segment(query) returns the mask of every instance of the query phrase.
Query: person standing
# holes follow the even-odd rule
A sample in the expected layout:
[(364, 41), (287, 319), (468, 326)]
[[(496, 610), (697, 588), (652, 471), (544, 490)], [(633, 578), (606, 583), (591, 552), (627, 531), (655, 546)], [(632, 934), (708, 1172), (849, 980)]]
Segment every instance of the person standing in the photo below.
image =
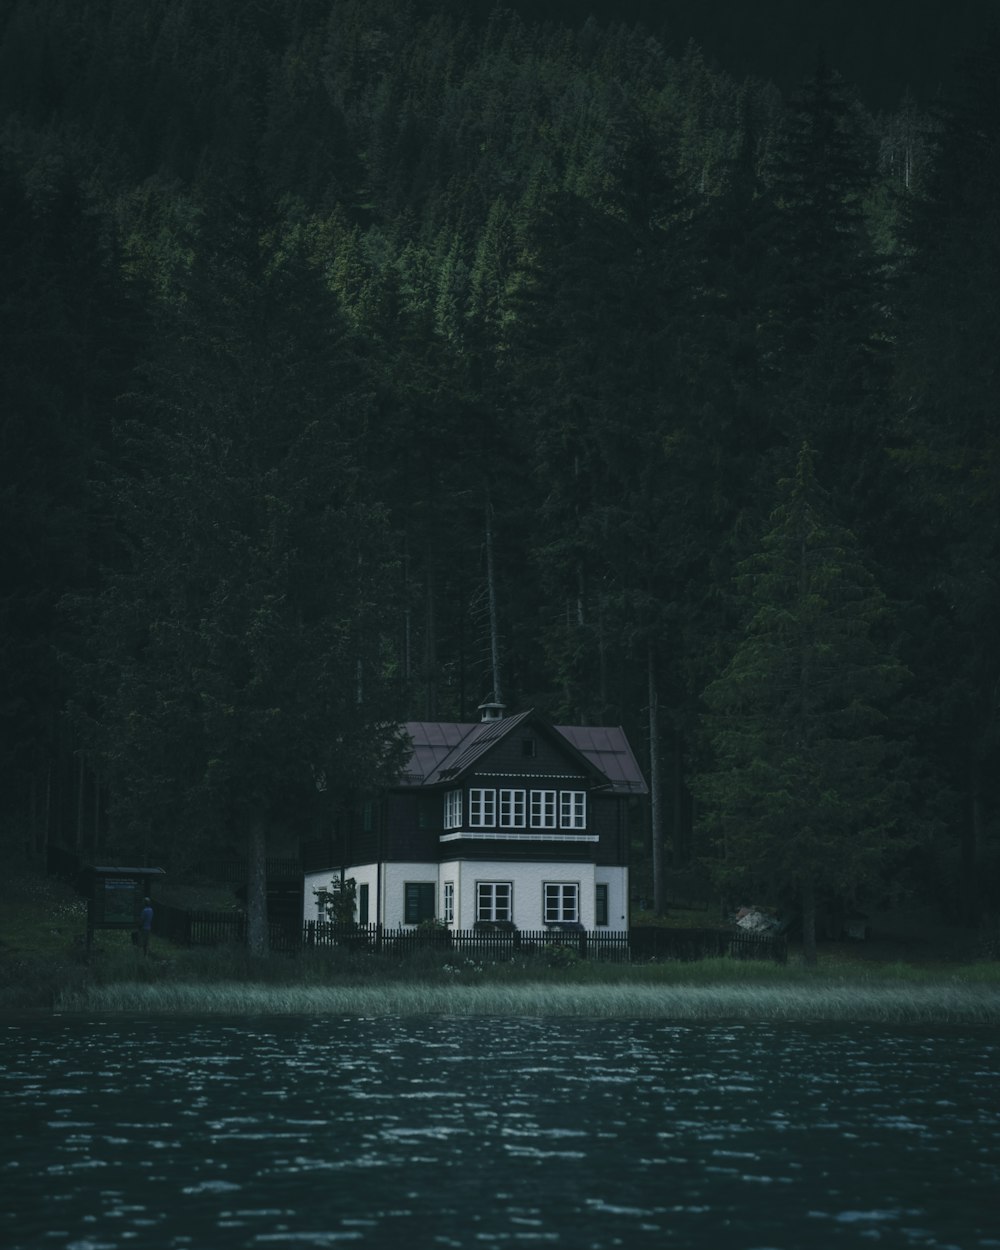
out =
[(140, 917), (140, 942), (144, 956), (148, 955), (148, 951), (152, 925), (153, 921), (153, 911), (150, 898), (147, 897), (143, 899), (144, 905)]

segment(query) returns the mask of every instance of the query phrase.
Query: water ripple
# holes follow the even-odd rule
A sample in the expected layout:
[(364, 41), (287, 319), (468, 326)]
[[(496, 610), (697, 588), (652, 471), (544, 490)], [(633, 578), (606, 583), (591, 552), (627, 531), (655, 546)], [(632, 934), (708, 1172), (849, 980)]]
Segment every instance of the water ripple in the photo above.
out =
[(747, 1023), (699, 1027), (644, 1021), (308, 1018), (244, 1021), (33, 1021), (0, 1034), (0, 1170), (10, 1197), (0, 1209), (0, 1243), (8, 1250), (58, 1245), (86, 1250), (122, 1250), (135, 1242), (175, 1250), (283, 1245), (326, 1246), (360, 1241), (376, 1250), (503, 1242), (587, 1249), (732, 1246), (745, 1250), (853, 1247), (859, 1238), (930, 1250), (1000, 1250), (992, 1210), (1000, 1173), (1000, 1048), (987, 1030), (939, 1031)]

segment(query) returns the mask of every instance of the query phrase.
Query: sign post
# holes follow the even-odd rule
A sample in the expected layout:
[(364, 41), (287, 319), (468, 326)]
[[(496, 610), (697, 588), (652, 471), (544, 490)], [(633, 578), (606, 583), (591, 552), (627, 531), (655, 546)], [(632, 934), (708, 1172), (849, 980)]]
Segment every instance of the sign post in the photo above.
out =
[(166, 875), (164, 869), (156, 867), (93, 866), (85, 870), (89, 885), (88, 892), (87, 933), (86, 943), (88, 954), (91, 948), (94, 931), (99, 929), (118, 930), (137, 930), (145, 896), (151, 896), (153, 881)]

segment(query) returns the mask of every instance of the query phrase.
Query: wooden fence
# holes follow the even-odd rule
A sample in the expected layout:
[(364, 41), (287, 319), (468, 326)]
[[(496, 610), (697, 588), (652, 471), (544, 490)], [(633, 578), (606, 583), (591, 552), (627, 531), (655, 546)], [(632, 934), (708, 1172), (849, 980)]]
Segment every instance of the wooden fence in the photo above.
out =
[(631, 958), (635, 960), (672, 959), (687, 961), (716, 957), (730, 956), (742, 959), (767, 959), (783, 964), (787, 962), (787, 938), (773, 934), (714, 928), (688, 929), (649, 926), (630, 929)]
[(557, 949), (584, 958), (621, 962), (629, 961), (629, 937), (627, 931), (573, 930), (548, 929), (535, 931), (512, 929), (473, 929), (469, 930), (404, 928), (391, 929), (378, 925), (345, 927), (308, 921), (304, 935), (305, 945), (310, 948), (349, 947), (373, 950), (404, 956), (427, 950), (452, 951), (458, 954), (494, 961), (532, 955), (540, 951)]
[[(744, 959), (768, 959), (783, 963), (787, 960), (787, 940), (770, 935), (711, 929), (634, 928), (628, 931), (479, 929), (463, 930), (407, 928), (387, 928), (381, 925), (341, 926), (310, 921), (302, 925), (273, 919), (268, 926), (271, 950), (282, 952), (340, 947), (403, 956), (426, 950), (439, 950), (492, 961), (505, 960), (547, 951), (566, 951), (583, 958), (620, 962), (666, 959), (692, 960), (726, 955)], [(246, 915), (238, 912), (189, 911), (160, 904), (156, 906), (155, 933), (180, 945), (195, 946), (246, 942)]]

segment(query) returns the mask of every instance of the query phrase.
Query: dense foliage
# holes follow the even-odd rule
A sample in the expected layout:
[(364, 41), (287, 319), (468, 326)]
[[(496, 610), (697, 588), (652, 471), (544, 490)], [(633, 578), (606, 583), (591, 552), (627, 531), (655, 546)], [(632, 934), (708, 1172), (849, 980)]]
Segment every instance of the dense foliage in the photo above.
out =
[[(1000, 902), (998, 671), (997, 218), (997, 44), (982, 42), (953, 108), (928, 110), (911, 97), (877, 115), (824, 63), (795, 95), (714, 67), (693, 44), (679, 53), (638, 25), (531, 23), (503, 9), (399, 0), (13, 0), (0, 34), (0, 153), (2, 385), (0, 672), (6, 845), (39, 855), (47, 844), (188, 859), (256, 837), (275, 844), (321, 824), (393, 765), (383, 727), (401, 718), (470, 718), (490, 694), (565, 722), (623, 723), (656, 784), (652, 844), (636, 845), (636, 870), (724, 865), (719, 881), (779, 901), (806, 883), (822, 907), (910, 889), (968, 920)], [(786, 684), (802, 658), (796, 624), (817, 606), (795, 582), (793, 496), (804, 443), (823, 528), (839, 553), (831, 592), (858, 605), (858, 625), (826, 623), (810, 643), (826, 671), (817, 753), (835, 738), (841, 750), (772, 824), (743, 783), (762, 767), (788, 787)], [(800, 651), (774, 663), (786, 626)], [(752, 707), (732, 691), (752, 681)]]

